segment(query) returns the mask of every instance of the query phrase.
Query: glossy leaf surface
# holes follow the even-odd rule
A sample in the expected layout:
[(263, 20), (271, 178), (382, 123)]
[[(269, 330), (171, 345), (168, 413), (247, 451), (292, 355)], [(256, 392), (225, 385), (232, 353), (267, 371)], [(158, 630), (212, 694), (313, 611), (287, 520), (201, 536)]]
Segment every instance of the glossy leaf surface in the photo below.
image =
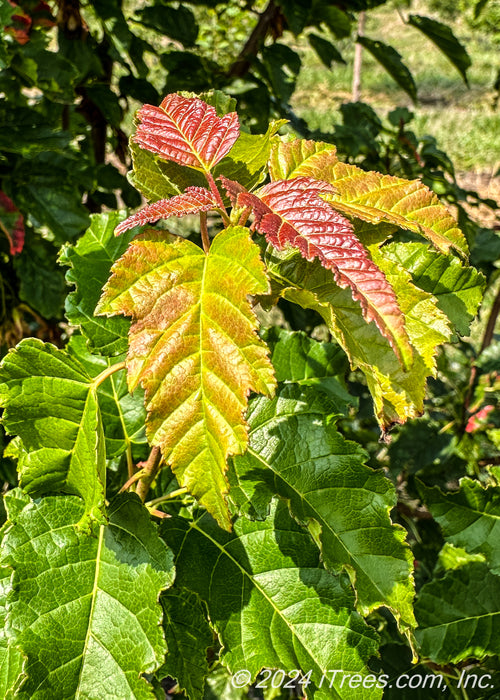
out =
[(221, 160), (231, 149), (239, 134), (239, 122), (235, 111), (222, 117), (218, 117), (215, 108), (197, 98), (186, 98), (176, 94), (170, 94), (161, 102), (160, 106), (144, 105), (137, 114), (139, 122), (134, 139), (141, 147), (178, 164), (208, 171)]
[(19, 696), (24, 700), (52, 697), (121, 698), (149, 699), (154, 697), (152, 688), (140, 674), (153, 672), (159, 665), (166, 650), (161, 626), (161, 607), (158, 601), (160, 591), (173, 582), (172, 555), (158, 536), (146, 510), (135, 496), (128, 495), (119, 499), (109, 508), (109, 524), (98, 527), (90, 534), (80, 532), (75, 526), (84, 514), (82, 500), (72, 496), (47, 497), (38, 502), (27, 501), (24, 509), (11, 516), (11, 523), (4, 538), (2, 549), (3, 562), (15, 567), (14, 586), (8, 597), (7, 635), (27, 656), (26, 679)]
[(180, 483), (199, 499), (224, 527), (230, 526), (225, 497), (227, 490), (225, 476), (227, 455), (244, 452), (247, 442), (247, 430), (243, 415), (250, 390), (268, 394), (274, 390), (274, 379), (265, 344), (258, 338), (256, 321), (246, 295), (267, 292), (268, 284), (257, 246), (250, 241), (248, 229), (232, 226), (216, 236), (207, 255), (193, 243), (165, 234), (150, 232), (135, 239), (123, 257), (116, 263), (99, 305), (99, 313), (129, 315), (133, 317), (127, 362), (129, 388), (132, 392), (139, 383), (145, 389), (148, 435), (153, 444), (160, 446), (164, 458), (171, 466)]
[(396, 500), (392, 484), (382, 473), (365, 466), (366, 454), (356, 443), (345, 440), (325, 414), (324, 408), (295, 386), (287, 386), (272, 400), (260, 397), (252, 402), (249, 410), (250, 446), (245, 455), (233, 459), (234, 470), (241, 489), (245, 489), (245, 500), (252, 501), (251, 492), (267, 487), (269, 502), (275, 492), (288, 501), (291, 513), (300, 523), (307, 525), (321, 548), (322, 560), (328, 569), (337, 573), (344, 568), (349, 574), (357, 594), (357, 609), (365, 616), (379, 606), (387, 606), (400, 621), (403, 629), (415, 625), (412, 609), (413, 592), (411, 579), (412, 555), (404, 540), (404, 529), (391, 523), (389, 512)]
[[(358, 691), (345, 687), (340, 691), (338, 678), (330, 689), (325, 681), (319, 690), (323, 670), (341, 668), (348, 673), (368, 674), (366, 663), (375, 650), (377, 635), (354, 610), (354, 598), (345, 576), (336, 577), (320, 567), (318, 550), (307, 532), (293, 522), (284, 503), (275, 503), (268, 518), (262, 522), (237, 519), (233, 533), (224, 532), (207, 514), (191, 522), (176, 517), (165, 522), (161, 531), (176, 554), (177, 583), (197, 593), (207, 604), (210, 617), (223, 645), (222, 661), (232, 673), (248, 668), (253, 679), (262, 668), (274, 668), (311, 670), (311, 683), (304, 689), (308, 698), (319, 700), (359, 697)], [(369, 699), (381, 697), (381, 690), (373, 688), (363, 696)]]
[(333, 190), (328, 184), (308, 177), (290, 179), (277, 181), (265, 186), (256, 194), (245, 192), (238, 184), (221, 178), (237, 207), (250, 207), (255, 217), (253, 228), (266, 236), (266, 240), (279, 250), (288, 245), (299, 249), (303, 257), (310, 261), (317, 258), (325, 268), (332, 271), (336, 282), (341, 288), (350, 287), (354, 299), (360, 302), (366, 320), (375, 322), (383, 335), (388, 339), (404, 366), (411, 366), (412, 352), (404, 326), (404, 321), (394, 293), (385, 276), (369, 257), (367, 252), (354, 234), (350, 223), (322, 201), (319, 195)]

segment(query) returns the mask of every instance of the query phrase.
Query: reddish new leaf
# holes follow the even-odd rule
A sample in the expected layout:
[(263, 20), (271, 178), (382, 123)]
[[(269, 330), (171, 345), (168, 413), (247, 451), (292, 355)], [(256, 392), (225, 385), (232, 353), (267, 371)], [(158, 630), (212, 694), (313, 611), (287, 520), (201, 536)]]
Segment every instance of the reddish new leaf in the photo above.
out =
[(19, 211), (13, 202), (4, 192), (0, 191), (0, 227), (5, 234), (9, 242), (10, 255), (15, 255), (23, 250), (25, 234), (23, 215)]
[(145, 105), (138, 112), (139, 123), (134, 139), (141, 147), (154, 153), (167, 160), (207, 172), (229, 152), (239, 135), (239, 124), (237, 114), (233, 112), (221, 117), (217, 116), (215, 108), (196, 98), (186, 98), (176, 94), (168, 94), (159, 106)]
[(298, 249), (306, 260), (319, 259), (323, 267), (332, 270), (336, 282), (341, 288), (351, 287), (353, 298), (361, 303), (365, 319), (375, 322), (380, 331), (388, 340), (404, 366), (411, 365), (412, 351), (404, 325), (404, 319), (394, 292), (382, 271), (370, 259), (367, 252), (353, 232), (350, 222), (319, 197), (319, 193), (330, 193), (335, 190), (327, 183), (307, 177), (276, 181), (264, 186), (257, 194), (248, 193), (240, 184), (220, 177), (235, 206), (252, 209), (255, 218), (253, 228), (266, 236), (269, 243), (281, 250), (288, 244)]
[(115, 235), (119, 235), (125, 231), (135, 226), (153, 222), (173, 216), (180, 217), (190, 214), (195, 214), (201, 212), (205, 212), (218, 206), (211, 192), (207, 189), (200, 187), (188, 187), (184, 193), (175, 196), (169, 199), (163, 199), (145, 207), (119, 224), (115, 230)]

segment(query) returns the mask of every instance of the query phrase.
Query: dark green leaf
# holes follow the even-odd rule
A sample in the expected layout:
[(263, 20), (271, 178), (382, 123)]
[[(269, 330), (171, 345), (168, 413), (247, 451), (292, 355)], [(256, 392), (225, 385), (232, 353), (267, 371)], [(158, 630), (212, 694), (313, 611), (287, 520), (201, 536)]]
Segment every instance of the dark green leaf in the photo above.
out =
[(363, 36), (357, 36), (357, 42), (367, 49), (384, 68), (400, 87), (409, 95), (413, 102), (417, 102), (417, 89), (413, 77), (411, 73), (401, 59), (401, 55), (392, 47), (378, 40), (373, 40)]
[(340, 53), (331, 42), (316, 34), (308, 34), (308, 40), (311, 46), (316, 52), (320, 59), (327, 68), (330, 68), (333, 62), (341, 63), (345, 64), (346, 62)]
[(139, 14), (140, 22), (146, 26), (182, 44), (186, 47), (194, 46), (198, 35), (198, 26), (194, 15), (191, 9), (182, 4), (177, 8), (170, 7), (164, 4), (157, 3), (151, 6), (147, 6), (142, 9)]
[(351, 35), (352, 25), (351, 17), (345, 12), (339, 8), (324, 0), (315, 0), (313, 3), (312, 17), (313, 15), (316, 26), (323, 22), (337, 39), (347, 38)]
[[(359, 691), (344, 687), (341, 691), (337, 678), (331, 687), (318, 688), (324, 670), (340, 668), (349, 673), (360, 673), (362, 677), (368, 673), (367, 661), (376, 650), (377, 635), (354, 610), (354, 599), (346, 577), (336, 577), (320, 567), (318, 550), (307, 532), (294, 523), (285, 504), (277, 504), (264, 522), (250, 521), (245, 518), (237, 520), (231, 533), (221, 530), (212, 518), (206, 514), (191, 522), (176, 517), (164, 522), (163, 533), (176, 555), (177, 584), (197, 593), (207, 603), (210, 619), (223, 645), (222, 660), (232, 673), (247, 668), (253, 678), (264, 668), (274, 668), (311, 670), (311, 682), (305, 690), (307, 697), (318, 700), (359, 698)], [(381, 697), (380, 690), (373, 688), (364, 692), (364, 700)]]
[(262, 54), (263, 65), (267, 77), (274, 93), (280, 101), (287, 103), (291, 96), (295, 88), (296, 81), (301, 65), (301, 59), (297, 52), (283, 44), (275, 43), (270, 46), (263, 49)]
[(471, 60), (465, 48), (456, 38), (449, 26), (428, 17), (417, 15), (410, 15), (407, 22), (418, 29), (430, 39), (444, 54), (457, 69), (466, 84), (468, 85), (466, 72), (471, 64)]
[(308, 23), (312, 5), (312, 0), (278, 0), (277, 4), (280, 6), (287, 21), (288, 27), (292, 33), (296, 36), (300, 34)]
[(60, 317), (67, 291), (64, 274), (56, 265), (57, 250), (49, 241), (34, 235), (29, 229), (23, 251), (14, 258), (14, 267), (20, 282), (19, 291), (20, 299), (25, 302), (34, 310), (47, 319)]
[(7, 354), (0, 367), (0, 403), (4, 407), (3, 424), (8, 434), (20, 436), (22, 443), (18, 466), (21, 484), (29, 493), (40, 494), (59, 491), (81, 495), (85, 502), (85, 515), (99, 519), (104, 505), (105, 461), (103, 428), (95, 388), (84, 368), (64, 351), (35, 339), (24, 339), (14, 350)]
[(305, 526), (309, 526), (311, 533), (320, 546), (325, 567), (334, 572), (347, 570), (357, 593), (357, 608), (364, 616), (379, 606), (388, 606), (401, 623), (403, 629), (414, 626), (412, 607), (413, 589), (410, 579), (412, 558), (403, 529), (390, 523), (389, 511), (396, 504), (393, 485), (384, 475), (365, 466), (366, 455), (356, 443), (345, 440), (325, 416), (307, 397), (301, 396), (299, 387), (283, 387), (276, 399), (255, 399), (249, 408), (250, 447), (243, 456), (233, 458), (234, 470), (241, 488), (245, 490), (245, 480), (249, 477), (251, 484), (245, 495), (247, 499), (255, 481), (259, 491), (264, 483), (269, 489), (269, 499), (274, 492), (288, 501), (292, 515)]
[(134, 235), (134, 229), (118, 237), (114, 236), (114, 228), (126, 217), (118, 212), (92, 216), (90, 227), (75, 246), (64, 246), (61, 251), (59, 261), (70, 268), (66, 275), (67, 281), (75, 285), (77, 289), (68, 295), (66, 302), (66, 314), (70, 323), (80, 327), (90, 346), (101, 354), (113, 356), (126, 352), (128, 345), (127, 337), (129, 325), (129, 321), (123, 318), (107, 318), (94, 316), (94, 311), (105, 283), (108, 279), (113, 262), (123, 254)]
[(176, 679), (181, 689), (185, 690), (190, 700), (202, 700), (204, 695), (205, 679), (209, 671), (207, 660), (207, 648), (213, 644), (213, 634), (207, 621), (201, 601), (195, 593), (183, 589), (173, 588), (162, 594), (161, 598), (164, 614), (164, 620), (163, 624), (166, 638), (168, 651), (165, 662), (157, 674), (160, 678), (168, 675)]
[(153, 692), (141, 674), (154, 672), (161, 662), (166, 650), (161, 625), (161, 607), (158, 601), (160, 591), (173, 582), (172, 556), (158, 536), (147, 511), (135, 495), (127, 495), (116, 500), (109, 508), (109, 524), (97, 526), (91, 534), (81, 532), (75, 526), (83, 516), (83, 504), (80, 499), (70, 496), (47, 497), (38, 502), (31, 502), (19, 513), (10, 516), (11, 523), (2, 545), (3, 562), (14, 568), (13, 588), (8, 597), (7, 637), (27, 656), (26, 672), (28, 677), (19, 696), (24, 700), (42, 700), (46, 698), (116, 698), (153, 699)]

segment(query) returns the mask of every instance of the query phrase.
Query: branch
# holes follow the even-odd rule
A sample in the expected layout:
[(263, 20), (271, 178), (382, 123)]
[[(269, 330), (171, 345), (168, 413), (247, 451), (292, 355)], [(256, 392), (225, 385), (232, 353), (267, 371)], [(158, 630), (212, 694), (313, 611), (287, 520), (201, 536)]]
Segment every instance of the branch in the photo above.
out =
[(143, 502), (144, 502), (151, 485), (159, 472), (162, 458), (161, 452), (159, 447), (153, 446), (147, 461), (141, 465), (143, 470), (143, 475), (140, 479), (137, 487), (136, 492)]
[(273, 26), (280, 13), (280, 8), (274, 4), (274, 0), (270, 0), (266, 8), (261, 14), (257, 23), (240, 53), (228, 71), (228, 77), (233, 78), (241, 77), (247, 73), (250, 67), (252, 58), (256, 56), (269, 31)]

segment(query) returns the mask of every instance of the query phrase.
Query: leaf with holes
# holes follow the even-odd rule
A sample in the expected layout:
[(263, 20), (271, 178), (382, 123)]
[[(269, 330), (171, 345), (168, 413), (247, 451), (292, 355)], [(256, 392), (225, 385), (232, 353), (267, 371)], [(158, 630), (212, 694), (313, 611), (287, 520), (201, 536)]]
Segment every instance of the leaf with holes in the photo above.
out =
[(325, 268), (332, 271), (336, 282), (342, 288), (350, 287), (354, 299), (360, 302), (366, 320), (375, 322), (382, 334), (387, 338), (403, 365), (409, 367), (412, 361), (412, 349), (405, 330), (403, 317), (395, 295), (383, 272), (373, 263), (365, 249), (354, 234), (350, 223), (320, 198), (320, 194), (333, 191), (331, 186), (326, 183), (307, 177), (276, 181), (264, 186), (255, 194), (249, 193), (237, 183), (222, 177), (221, 181), (231, 197), (236, 207), (251, 209), (255, 217), (253, 228), (266, 236), (266, 240), (281, 251), (287, 244), (298, 249), (304, 258), (310, 261), (317, 258)]
[(212, 194), (208, 189), (200, 187), (188, 187), (184, 193), (175, 196), (169, 199), (163, 199), (155, 202), (145, 207), (119, 224), (115, 230), (115, 234), (119, 235), (125, 231), (135, 227), (140, 226), (173, 216), (179, 217), (208, 211), (218, 206)]
[(243, 453), (247, 445), (247, 429), (244, 417), (248, 393), (252, 390), (267, 394), (273, 393), (275, 381), (266, 346), (256, 334), (257, 322), (246, 295), (267, 292), (268, 284), (258, 247), (250, 240), (248, 228), (230, 227), (215, 236), (208, 254), (191, 242), (162, 233), (149, 232), (133, 240), (127, 252), (115, 265), (98, 307), (98, 313), (130, 315), (133, 319), (127, 363), (129, 388), (132, 392), (139, 383), (144, 387), (147, 412), (147, 433), (151, 442), (160, 447), (164, 458), (171, 466), (179, 481), (227, 528), (231, 526), (226, 501), (227, 485), (225, 477), (227, 455)]
[[(108, 509), (109, 523), (94, 527), (92, 533), (80, 532), (76, 526), (84, 512), (82, 500), (74, 496), (50, 496), (35, 502), (25, 497), (25, 508), (9, 510), (10, 520), (2, 545), (2, 562), (14, 568), (13, 585), (7, 599), (6, 635), (27, 657), (25, 670), (27, 677), (18, 696), (23, 700), (41, 700), (45, 698), (134, 698), (138, 700), (152, 700), (155, 693), (141, 674), (154, 672), (162, 662), (166, 649), (161, 623), (162, 613), (159, 597), (160, 591), (172, 584), (174, 571), (172, 554), (159, 537), (147, 511), (136, 496), (128, 494), (115, 500)], [(12, 497), (10, 492), (6, 499), (8, 506)]]
[[(350, 218), (357, 219), (373, 224), (386, 223), (425, 236), (440, 252), (447, 253), (452, 247), (465, 256), (468, 250), (467, 243), (454, 218), (433, 192), (419, 180), (408, 180), (389, 175), (383, 175), (374, 171), (367, 172), (356, 166), (335, 160), (335, 155), (323, 144), (319, 151), (319, 143), (298, 140), (290, 142), (277, 142), (273, 144), (270, 160), (270, 172), (272, 179), (280, 179), (285, 171), (287, 178), (298, 177), (304, 174), (330, 183), (333, 189), (321, 191), (320, 195), (323, 200), (329, 202), (335, 210)], [(379, 241), (387, 238), (387, 229), (382, 227)]]
[(237, 115), (234, 111), (219, 118), (214, 107), (197, 98), (187, 98), (177, 94), (168, 94), (159, 106), (145, 105), (137, 113), (138, 125), (133, 140), (143, 148), (150, 151), (169, 161), (207, 172), (228, 154), (239, 135), (239, 124)]

